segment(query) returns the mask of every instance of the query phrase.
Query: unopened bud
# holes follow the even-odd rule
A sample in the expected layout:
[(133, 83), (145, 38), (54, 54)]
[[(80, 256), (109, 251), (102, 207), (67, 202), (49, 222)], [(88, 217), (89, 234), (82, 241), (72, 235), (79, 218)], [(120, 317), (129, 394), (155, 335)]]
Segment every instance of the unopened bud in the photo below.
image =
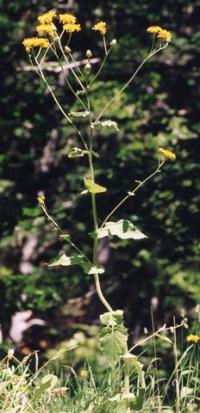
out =
[(71, 51), (70, 47), (66, 46), (65, 45), (64, 49), (66, 53), (71, 53)]
[(91, 71), (91, 67), (92, 67), (90, 63), (87, 63), (84, 68), (84, 70), (88, 75)]
[(115, 39), (114, 39), (110, 42), (110, 46), (115, 46), (117, 44), (117, 40)]
[(86, 52), (86, 56), (89, 60), (92, 56), (92, 54), (91, 50), (88, 49)]

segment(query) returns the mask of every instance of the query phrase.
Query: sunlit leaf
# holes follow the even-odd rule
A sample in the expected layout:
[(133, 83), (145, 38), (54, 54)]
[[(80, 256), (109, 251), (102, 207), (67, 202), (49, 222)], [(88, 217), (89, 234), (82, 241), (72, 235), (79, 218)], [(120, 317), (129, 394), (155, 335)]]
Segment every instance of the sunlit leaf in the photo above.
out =
[[(84, 150), (77, 147), (73, 147), (75, 148), (72, 148), (69, 152), (67, 156), (69, 157), (67, 158), (73, 158), (82, 157), (86, 155), (88, 155), (89, 151), (88, 150)], [(99, 154), (97, 152), (93, 151), (92, 150), (92, 155), (96, 157), (97, 159), (99, 156)]]
[(107, 222), (103, 228), (98, 229), (97, 234), (97, 238), (103, 238), (110, 235), (117, 236), (122, 239), (136, 239), (134, 240), (147, 238), (144, 234), (135, 227), (130, 221), (126, 220), (120, 220), (116, 222)]
[(118, 131), (119, 131), (119, 129), (117, 123), (117, 122), (110, 120), (106, 120), (102, 121), (97, 121), (93, 123), (92, 124), (93, 129), (95, 127), (106, 127), (113, 128)]
[(89, 272), (91, 268), (91, 264), (87, 261), (85, 257), (83, 256), (82, 255), (69, 257), (64, 254), (59, 258), (59, 259), (48, 265), (50, 267), (62, 266), (66, 266), (77, 265), (83, 268), (84, 272), (89, 273)]
[(112, 326), (119, 325), (123, 324), (123, 311), (121, 310), (114, 310), (116, 311), (108, 312), (104, 313), (100, 315), (100, 320), (102, 325), (107, 326)]
[(116, 325), (118, 326), (103, 327), (100, 331), (99, 335), (101, 348), (107, 359), (108, 363), (110, 367), (114, 367), (119, 360), (121, 355), (123, 355), (127, 350), (127, 330), (124, 326)]
[(180, 397), (181, 399), (185, 398), (194, 392), (194, 389), (186, 386), (183, 386), (181, 389), (180, 393)]
[(127, 352), (127, 338), (128, 340), (127, 330), (123, 324), (123, 313), (121, 310), (117, 310), (113, 312), (108, 312), (101, 315), (100, 318), (101, 323), (103, 326), (100, 331), (99, 335), (101, 348), (107, 359), (108, 363), (110, 367), (114, 367), (119, 360), (120, 356)]
[(90, 179), (85, 178), (84, 181), (85, 186), (88, 190), (89, 192), (94, 194), (106, 192), (108, 190), (105, 187), (101, 186)]
[(89, 275), (96, 274), (103, 274), (105, 271), (103, 267), (92, 266), (88, 273)]
[(73, 147), (75, 148), (72, 148), (68, 154), (68, 158), (72, 158), (83, 157), (85, 155), (84, 150), (81, 149), (77, 147)]
[(88, 111), (82, 111), (78, 112), (72, 111), (69, 113), (69, 116), (79, 117), (83, 117), (84, 118), (88, 116), (89, 116), (90, 112)]

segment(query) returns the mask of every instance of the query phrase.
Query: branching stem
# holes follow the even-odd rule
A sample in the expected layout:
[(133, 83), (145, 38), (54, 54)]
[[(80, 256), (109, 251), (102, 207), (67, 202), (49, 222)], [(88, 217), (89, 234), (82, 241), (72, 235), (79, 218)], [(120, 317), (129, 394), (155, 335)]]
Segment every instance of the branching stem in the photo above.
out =
[(165, 160), (164, 159), (161, 163), (160, 160), (158, 166), (155, 171), (142, 181), (140, 181), (138, 185), (123, 198), (122, 199), (111, 211), (104, 220), (101, 226), (101, 228), (105, 225), (109, 218), (123, 205), (130, 197), (135, 196), (136, 192), (148, 181), (153, 178), (156, 174), (160, 172), (161, 169), (165, 162)]

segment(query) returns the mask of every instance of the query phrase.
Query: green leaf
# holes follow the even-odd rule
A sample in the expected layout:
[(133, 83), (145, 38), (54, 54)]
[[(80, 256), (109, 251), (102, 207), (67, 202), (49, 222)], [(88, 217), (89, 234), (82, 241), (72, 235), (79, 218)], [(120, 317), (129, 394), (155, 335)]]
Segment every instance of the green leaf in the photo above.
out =
[(122, 239), (136, 239), (134, 240), (148, 238), (144, 234), (135, 227), (130, 221), (126, 220), (120, 220), (116, 222), (107, 222), (103, 228), (98, 229), (97, 233), (97, 237), (98, 239), (103, 238), (110, 235), (114, 235), (117, 236)]
[(34, 399), (35, 399), (39, 400), (43, 393), (47, 391), (47, 392), (53, 388), (54, 388), (57, 383), (58, 379), (57, 376), (56, 376), (52, 374), (47, 374), (47, 375), (43, 377), (40, 383), (39, 387), (37, 387), (34, 393)]
[(166, 343), (172, 344), (172, 340), (171, 340), (167, 337), (158, 333), (156, 333), (155, 336), (163, 341), (168, 342)]
[(145, 389), (141, 388), (139, 391), (139, 395), (135, 398), (135, 400), (130, 402), (130, 406), (132, 410), (137, 411), (138, 411), (142, 410), (144, 402), (145, 396)]
[(98, 274), (103, 274), (105, 271), (103, 267), (92, 266), (89, 271), (88, 273), (89, 275)]
[(100, 320), (102, 325), (108, 326), (123, 325), (123, 311), (121, 310), (116, 310), (112, 312), (107, 312), (103, 314), (100, 315)]
[(124, 354), (127, 350), (127, 329), (123, 326), (113, 326), (115, 327), (109, 326), (111, 327), (103, 327), (99, 333), (101, 349), (107, 358), (109, 366), (114, 367), (119, 360), (120, 356)]
[(94, 194), (106, 192), (108, 190), (105, 187), (101, 186), (90, 179), (85, 178), (84, 181), (85, 186), (88, 190), (89, 192)]
[(69, 240), (70, 238), (70, 234), (62, 234), (58, 236), (60, 237), (58, 238), (65, 240)]
[[(69, 157), (67, 158), (75, 158), (82, 157), (86, 155), (88, 155), (89, 151), (87, 150), (83, 150), (77, 147), (75, 147), (71, 149), (67, 156)], [(92, 150), (93, 157), (94, 155), (97, 159), (99, 156), (99, 154), (97, 152), (93, 151)]]
[(72, 111), (69, 113), (69, 116), (79, 117), (83, 117), (84, 118), (90, 115), (90, 112), (88, 111), (82, 111), (78, 112)]
[(110, 120), (105, 120), (103, 121), (97, 121), (93, 123), (92, 122), (92, 126), (93, 128), (97, 126), (98, 128), (99, 126), (102, 127), (100, 126), (105, 127), (113, 128), (118, 131), (119, 131), (119, 129), (117, 123), (117, 122)]
[(114, 312), (108, 312), (101, 315), (100, 318), (101, 323), (103, 326), (100, 331), (99, 336), (101, 348), (103, 352), (107, 358), (109, 366), (113, 368), (119, 360), (120, 356), (127, 352), (127, 338), (128, 340), (127, 330), (123, 324), (123, 313), (121, 310), (117, 310)]
[(64, 254), (63, 254), (60, 258), (47, 266), (51, 267), (60, 266), (65, 266), (78, 265), (83, 268), (84, 272), (88, 273), (89, 272), (91, 268), (91, 264), (86, 260), (84, 256), (81, 256), (83, 255), (69, 257)]
[(73, 158), (82, 157), (86, 154), (84, 153), (85, 151), (77, 147), (75, 147), (71, 149), (67, 156), (69, 157), (67, 158)]
[(181, 399), (185, 398), (190, 395), (194, 392), (194, 389), (192, 388), (186, 387), (188, 386), (184, 386), (181, 388), (180, 397)]

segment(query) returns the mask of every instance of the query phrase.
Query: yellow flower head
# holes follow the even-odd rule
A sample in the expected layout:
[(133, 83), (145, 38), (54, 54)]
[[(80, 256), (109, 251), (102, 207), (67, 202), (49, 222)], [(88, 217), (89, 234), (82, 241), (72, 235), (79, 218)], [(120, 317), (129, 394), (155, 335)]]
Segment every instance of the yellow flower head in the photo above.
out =
[(49, 47), (49, 41), (47, 39), (43, 38), (39, 38), (35, 37), (36, 38), (28, 38), (24, 39), (22, 43), (27, 51), (29, 52), (31, 49), (36, 47), (47, 48)]
[(56, 33), (56, 27), (52, 24), (41, 24), (36, 27), (36, 29), (38, 33), (38, 35), (44, 35), (46, 34), (52, 37), (54, 37)]
[(159, 154), (160, 152), (163, 156), (164, 154), (164, 157), (168, 159), (175, 160), (176, 158), (175, 152), (174, 154), (172, 151), (171, 151), (167, 149), (161, 148), (159, 148)]
[(38, 195), (37, 198), (37, 200), (40, 205), (44, 205), (45, 203), (45, 196), (43, 195)]
[(50, 11), (40, 16), (38, 16), (38, 20), (40, 24), (51, 24), (53, 20), (56, 15), (56, 12), (52, 10), (53, 11)]
[(167, 42), (171, 41), (172, 37), (172, 33), (165, 29), (164, 29), (160, 26), (150, 26), (147, 28), (147, 32), (151, 33), (156, 35), (157, 38)]
[(95, 24), (92, 28), (93, 30), (98, 31), (103, 35), (105, 35), (107, 30), (106, 23), (102, 21), (98, 22), (100, 23)]
[(73, 24), (64, 24), (63, 29), (68, 33), (78, 32), (82, 29), (81, 28), (80, 24), (75, 24), (71, 23)]
[(77, 20), (78, 19), (74, 16), (70, 14), (66, 13), (64, 14), (59, 14), (59, 19), (62, 24), (75, 24)]
[(163, 29), (159, 26), (150, 26), (147, 28), (147, 32), (151, 33), (156, 34), (161, 30)]
[(84, 369), (82, 369), (82, 371), (81, 369), (79, 373), (80, 377), (85, 378), (89, 377), (88, 376), (88, 371)]
[(162, 29), (158, 31), (157, 38), (167, 42), (170, 42), (172, 38), (172, 33), (169, 31), (165, 29)]
[(196, 342), (200, 341), (200, 336), (196, 335), (191, 335), (193, 334), (189, 335), (186, 337), (187, 342), (191, 342), (198, 343)]

